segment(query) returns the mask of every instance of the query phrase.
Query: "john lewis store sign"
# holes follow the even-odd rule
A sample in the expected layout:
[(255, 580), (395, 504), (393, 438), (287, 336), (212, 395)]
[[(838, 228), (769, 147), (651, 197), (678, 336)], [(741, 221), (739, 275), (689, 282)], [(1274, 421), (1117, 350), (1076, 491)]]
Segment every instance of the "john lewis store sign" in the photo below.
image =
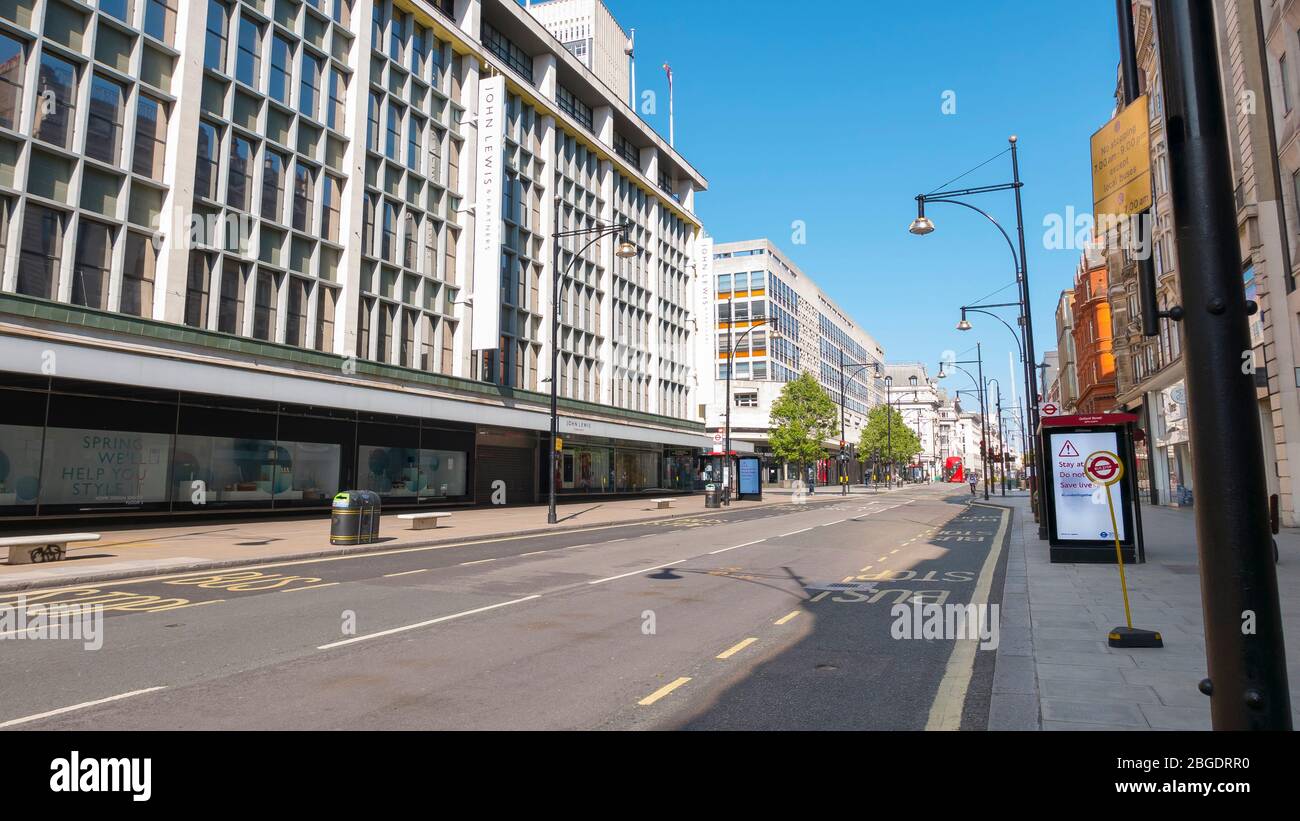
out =
[(499, 346), (501, 305), (500, 282), (500, 251), (502, 239), (503, 156), (506, 92), (504, 76), (482, 79), (479, 84), (477, 130), (477, 169), (475, 215), (475, 249), (472, 284), (474, 306), (471, 340), (473, 350), (494, 350)]

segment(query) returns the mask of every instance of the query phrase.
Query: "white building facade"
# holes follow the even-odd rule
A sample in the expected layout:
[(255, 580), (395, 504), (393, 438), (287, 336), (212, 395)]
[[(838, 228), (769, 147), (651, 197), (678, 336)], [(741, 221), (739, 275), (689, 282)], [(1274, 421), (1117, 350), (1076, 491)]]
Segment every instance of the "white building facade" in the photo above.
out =
[[(838, 407), (843, 406), (847, 444), (855, 447), (871, 407), (884, 402), (884, 383), (875, 375), (884, 364), (884, 350), (874, 339), (768, 239), (716, 244), (706, 238), (699, 246), (703, 258), (697, 264), (701, 274), (695, 294), (700, 323), (696, 338), (701, 412), (711, 433), (726, 427), (728, 352), (734, 350), (731, 378), (731, 444), (751, 445), (761, 454), (770, 454), (770, 410), (785, 385), (805, 371), (813, 374)], [(764, 480), (772, 482), (793, 480), (792, 467), (769, 457)], [(817, 466), (818, 481), (835, 483), (839, 477), (832, 458)], [(862, 465), (851, 459), (850, 475), (856, 482), (862, 477)], [(825, 442), (832, 457), (840, 451), (838, 439)], [(845, 389), (841, 392), (841, 356), (845, 366)]]
[[(558, 386), (565, 448), (557, 479), (561, 493), (631, 493), (689, 486), (693, 455), (710, 446), (696, 411), (691, 302), (699, 221), (693, 207), (707, 181), (519, 4), (510, 0), (100, 0), (96, 3), (18, 0), (0, 5), (0, 341), (7, 353), (0, 367), (0, 517), (324, 508), (339, 489), (374, 489), (390, 504), (536, 502), (549, 483), (550, 317), (560, 313)], [(615, 256), (616, 239), (553, 241), (554, 232), (626, 221), (638, 251), (630, 260)], [(566, 272), (557, 306), (551, 297), (556, 265)]]

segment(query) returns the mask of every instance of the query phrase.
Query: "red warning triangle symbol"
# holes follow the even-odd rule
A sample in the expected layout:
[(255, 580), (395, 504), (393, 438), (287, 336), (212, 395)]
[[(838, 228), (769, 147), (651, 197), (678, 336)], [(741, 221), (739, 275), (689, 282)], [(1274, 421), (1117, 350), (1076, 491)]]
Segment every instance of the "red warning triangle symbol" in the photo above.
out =
[(1079, 453), (1072, 443), (1068, 439), (1057, 456), (1064, 457), (1078, 457)]

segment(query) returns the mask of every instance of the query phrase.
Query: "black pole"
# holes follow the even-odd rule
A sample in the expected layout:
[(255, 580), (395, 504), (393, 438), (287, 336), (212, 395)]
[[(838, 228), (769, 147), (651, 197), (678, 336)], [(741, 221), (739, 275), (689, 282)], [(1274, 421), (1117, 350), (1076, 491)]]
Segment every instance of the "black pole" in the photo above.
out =
[(887, 402), (886, 407), (887, 415), (887, 441), (886, 456), (887, 488), (892, 489), (892, 482), (893, 478), (892, 473), (893, 464), (892, 441), (892, 381), (888, 379), (886, 383), (887, 391)]
[(728, 343), (725, 406), (725, 425), (724, 444), (721, 477), (724, 486), (721, 496), (724, 505), (729, 505), (730, 478), (729, 474), (731, 445), (731, 394), (732, 372), (734, 365), (734, 284), (728, 299)]
[(558, 364), (559, 358), (558, 343), (560, 302), (560, 283), (562, 275), (559, 264), (561, 239), (555, 237), (553, 260), (553, 296), (551, 316), (551, 347), (550, 438), (548, 512), (548, 524), (558, 523), (557, 512), (556, 483), (558, 431)]
[[(1036, 432), (1039, 424), (1038, 406), (1039, 398), (1037, 364), (1033, 332), (1031, 298), (1023, 214), (1022, 189), (1018, 161), (1018, 138), (1013, 135), (1010, 139), (1019, 246), (1019, 254), (1021, 266), (1021, 298), (1025, 328), (1025, 341), (1029, 380), (1030, 396), (1026, 398), (1029, 406), (1031, 428)], [(1031, 488), (1040, 488), (1044, 471), (1045, 461), (1041, 452), (1036, 454), (1033, 482)], [(1031, 490), (1039, 515), (1040, 537), (1046, 539), (1046, 517), (1042, 515), (1042, 491), (1035, 493)]]
[(977, 342), (977, 354), (978, 370), (979, 392), (981, 408), (981, 424), (983, 441), (981, 451), (982, 470), (984, 474), (984, 500), (989, 500), (988, 484), (989, 476), (989, 468), (987, 456), (988, 439), (986, 389), (982, 373), (982, 346)]
[(845, 450), (844, 445), (846, 437), (845, 426), (845, 404), (846, 400), (845, 393), (845, 386), (844, 353), (842, 347), (839, 351), (841, 424), (840, 447), (837, 459), (838, 467), (838, 475), (843, 495), (847, 495), (847, 485), (844, 480), (845, 472), (844, 454)]
[(1189, 425), (1196, 487), (1226, 491), (1195, 507), (1209, 678), (1201, 687), (1211, 698), (1212, 722), (1215, 730), (1289, 730), (1292, 726), (1281, 615), (1268, 514), (1268, 498), (1263, 450), (1254, 378), (1242, 371), (1243, 356), (1252, 351), (1241, 272), (1242, 266), (1213, 4), (1195, 0), (1156, 0), (1176, 243), (1180, 262)]

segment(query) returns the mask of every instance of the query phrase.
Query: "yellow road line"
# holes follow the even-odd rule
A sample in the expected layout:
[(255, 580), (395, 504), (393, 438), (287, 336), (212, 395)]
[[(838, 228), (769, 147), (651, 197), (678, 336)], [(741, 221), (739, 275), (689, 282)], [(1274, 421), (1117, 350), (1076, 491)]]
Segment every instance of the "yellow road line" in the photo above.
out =
[(841, 581), (845, 583), (846, 583), (854, 581), (855, 576), (847, 576)]
[(758, 640), (759, 639), (750, 637), (743, 640), (715, 657), (720, 660), (725, 660), (730, 658)]
[(794, 611), (774, 622), (775, 625), (779, 626), (784, 625), (800, 615), (800, 611)]
[(831, 591), (825, 591), (820, 593), (809, 601), (813, 602), (817, 602), (829, 595)]
[(865, 572), (871, 569), (875, 565), (868, 565), (861, 568), (862, 569), (858, 572)]
[(418, 570), (415, 570), (385, 575), (384, 578), (393, 578), (424, 573), (430, 571), (427, 569), (422, 569)]
[(295, 592), (320, 589), (337, 586), (341, 583), (327, 583), (318, 585), (296, 588), (285, 589), (279, 592)]
[(652, 705), (672, 692), (690, 681), (691, 677), (681, 677), (662, 687), (638, 702), (639, 706), (648, 706)]

